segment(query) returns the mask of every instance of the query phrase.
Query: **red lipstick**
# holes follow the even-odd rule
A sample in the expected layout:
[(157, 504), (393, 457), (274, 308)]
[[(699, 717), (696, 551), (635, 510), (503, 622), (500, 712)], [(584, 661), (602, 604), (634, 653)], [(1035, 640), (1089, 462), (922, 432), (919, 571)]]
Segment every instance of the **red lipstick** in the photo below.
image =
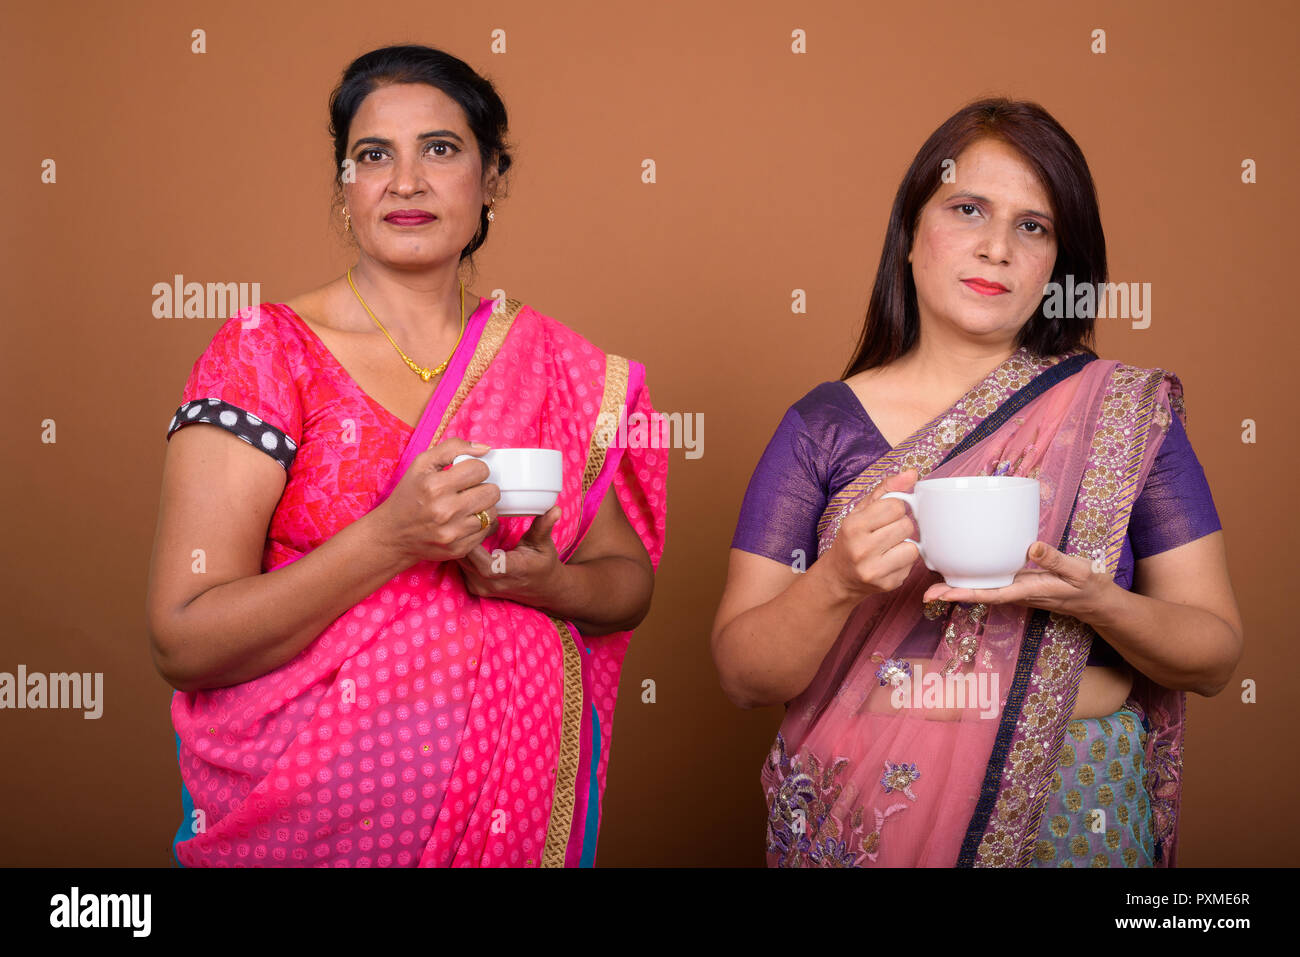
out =
[(391, 212), (385, 216), (385, 221), (400, 226), (421, 226), (437, 219), (433, 214), (419, 209), (402, 209)]
[(1010, 292), (1007, 288), (999, 283), (986, 280), (979, 277), (961, 280), (969, 288), (983, 295), (987, 295), (991, 296)]

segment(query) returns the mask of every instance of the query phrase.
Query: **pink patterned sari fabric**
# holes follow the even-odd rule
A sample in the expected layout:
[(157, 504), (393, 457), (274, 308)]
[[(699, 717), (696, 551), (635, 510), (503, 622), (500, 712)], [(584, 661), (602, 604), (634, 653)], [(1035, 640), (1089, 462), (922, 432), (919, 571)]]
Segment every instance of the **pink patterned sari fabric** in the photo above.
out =
[[(1076, 618), (1014, 604), (923, 603), (924, 591), (941, 578), (918, 561), (901, 587), (864, 600), (849, 618), (810, 686), (791, 703), (761, 774), (769, 810), (767, 846), (769, 866), (1025, 866), (1044, 851), (1039, 833), (1048, 796), (1060, 788), (1058, 763), (1094, 631)], [(875, 462), (830, 501), (819, 524), (819, 555), (832, 548), (846, 516), (890, 474), (913, 467), (922, 479), (974, 475), (1009, 475), (1036, 478), (1041, 491), (1039, 538), (1114, 575), (1132, 507), (1174, 413), (1184, 418), (1181, 383), (1171, 374), (1099, 359), (1084, 351), (1044, 358), (1020, 349), (948, 410)], [(1161, 865), (1175, 863), (1185, 694), (1160, 687), (1138, 672), (1126, 709), (1143, 719), (1144, 777)]]
[[(631, 632), (584, 638), (573, 624), (531, 606), (470, 594), (456, 562), (422, 562), (406, 569), (334, 621), (295, 658), (265, 675), (236, 686), (173, 695), (172, 708), (187, 815), (174, 849), (184, 866), (575, 866), (593, 863), (608, 768), (620, 671)], [(367, 397), (303, 320), (284, 305), (265, 305), (227, 321), (195, 365), (183, 398), (227, 403), (280, 430), (294, 453), (283, 495), (272, 519), (263, 559), (264, 574), (294, 562), (386, 499), (419, 452), (453, 435), (497, 447), (548, 447), (563, 451), (562, 516), (551, 533), (563, 561), (573, 555), (607, 495), (622, 508), (657, 569), (665, 536), (667, 450), (616, 445), (611, 422), (654, 413), (641, 364), (600, 350), (576, 333), (514, 300), (482, 300), (415, 430)], [(482, 548), (512, 549), (534, 519), (504, 516)]]

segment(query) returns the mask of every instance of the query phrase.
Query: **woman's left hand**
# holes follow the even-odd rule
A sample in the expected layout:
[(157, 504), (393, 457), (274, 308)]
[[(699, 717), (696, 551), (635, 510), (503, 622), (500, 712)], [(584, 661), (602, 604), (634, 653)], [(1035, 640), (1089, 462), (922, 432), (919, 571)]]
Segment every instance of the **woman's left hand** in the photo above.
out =
[(1028, 558), (1041, 567), (1019, 571), (1010, 585), (992, 589), (969, 589), (952, 587), (941, 581), (929, 587), (924, 594), (924, 601), (939, 600), (966, 603), (1014, 603), (1061, 613), (1089, 623), (1105, 605), (1108, 594), (1115, 586), (1112, 577), (1104, 571), (1104, 566), (1082, 557), (1066, 555), (1038, 540), (1028, 550)]
[(537, 516), (514, 548), (494, 555), (482, 547), (476, 547), (467, 555), (458, 559), (468, 589), (473, 595), (511, 600), (536, 607), (545, 606), (555, 591), (565, 567), (561, 562), (551, 536), (551, 530), (561, 516), (561, 509), (557, 504), (541, 516)]

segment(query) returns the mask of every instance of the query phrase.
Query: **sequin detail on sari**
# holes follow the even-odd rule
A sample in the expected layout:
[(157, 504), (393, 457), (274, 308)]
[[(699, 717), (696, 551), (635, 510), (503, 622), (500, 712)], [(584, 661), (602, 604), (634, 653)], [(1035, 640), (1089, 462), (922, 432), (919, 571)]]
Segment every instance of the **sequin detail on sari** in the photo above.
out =
[[(839, 798), (843, 785), (837, 780), (848, 764), (847, 759), (840, 758), (825, 766), (812, 752), (787, 756), (784, 737), (779, 732), (764, 767), (764, 776), (775, 781), (766, 791), (770, 809), (767, 831), (767, 852), (779, 855), (778, 867), (856, 867), (877, 859), (881, 843), (881, 833), (886, 820), (909, 806), (902, 803), (890, 805), (883, 810), (873, 808), (874, 829), (864, 833), (864, 813), (861, 805), (855, 808), (847, 825), (828, 812)], [(914, 765), (895, 765), (896, 781), (908, 777), (907, 786), (919, 776)]]
[(886, 761), (884, 767), (884, 773), (881, 779), (881, 784), (887, 794), (897, 790), (902, 792), (911, 800), (915, 801), (916, 797), (911, 788), (912, 784), (920, 778), (920, 772), (914, 763), (897, 763)]

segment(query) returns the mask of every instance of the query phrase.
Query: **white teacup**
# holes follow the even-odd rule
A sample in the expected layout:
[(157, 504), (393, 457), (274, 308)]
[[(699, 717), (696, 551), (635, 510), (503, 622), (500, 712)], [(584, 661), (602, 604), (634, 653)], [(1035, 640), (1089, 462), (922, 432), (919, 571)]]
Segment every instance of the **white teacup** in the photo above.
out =
[(1028, 548), (1038, 539), (1040, 492), (1038, 480), (1013, 476), (969, 476), (919, 480), (912, 492), (887, 492), (881, 499), (898, 498), (909, 505), (920, 532), (920, 541), (907, 540), (916, 545), (928, 569), (941, 573), (949, 586), (960, 588), (996, 588), (1011, 585), (1016, 573), (1026, 565)]
[(495, 507), (499, 516), (542, 515), (554, 505), (562, 488), (562, 454), (560, 450), (533, 448), (494, 448), (480, 456), (461, 454), (454, 458), (452, 465), (468, 459), (478, 459), (489, 467), (489, 475), (485, 482), (497, 485), (500, 490), (500, 498)]

